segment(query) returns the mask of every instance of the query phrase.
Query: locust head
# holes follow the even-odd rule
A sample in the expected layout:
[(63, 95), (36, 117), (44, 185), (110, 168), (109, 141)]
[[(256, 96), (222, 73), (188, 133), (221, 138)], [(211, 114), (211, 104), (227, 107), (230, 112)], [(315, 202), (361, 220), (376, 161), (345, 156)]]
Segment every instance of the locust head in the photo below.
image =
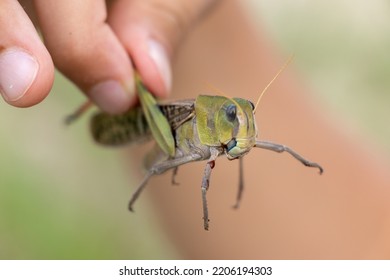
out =
[(232, 160), (243, 156), (248, 153), (255, 144), (257, 135), (257, 130), (253, 112), (254, 106), (250, 101), (238, 98), (234, 98), (228, 100), (218, 113), (218, 121), (219, 125), (218, 130), (220, 141), (224, 148), (224, 151), (228, 159)]
[(197, 129), (200, 140), (204, 145), (223, 147), (225, 153), (229, 160), (238, 158), (248, 153), (255, 144), (256, 140), (257, 132), (253, 111), (254, 107), (250, 101), (238, 98), (229, 98), (221, 96), (208, 96), (200, 95), (196, 101)]

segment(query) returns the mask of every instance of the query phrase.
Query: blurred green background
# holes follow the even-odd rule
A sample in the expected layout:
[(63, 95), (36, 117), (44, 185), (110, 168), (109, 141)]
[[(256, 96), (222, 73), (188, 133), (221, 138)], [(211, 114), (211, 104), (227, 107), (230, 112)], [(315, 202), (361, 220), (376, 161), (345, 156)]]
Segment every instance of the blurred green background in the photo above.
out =
[[(0, 259), (168, 259), (180, 257), (161, 229), (146, 198), (137, 206), (137, 215), (131, 215), (127, 212), (126, 207), (133, 188), (139, 181), (126, 164), (122, 149), (107, 149), (95, 145), (89, 135), (87, 115), (68, 128), (63, 123), (63, 118), (80, 105), (85, 99), (72, 84), (58, 74), (52, 92), (44, 102), (32, 108), (17, 109), (0, 102)], [(244, 1), (254, 22), (267, 31), (276, 48), (287, 54), (295, 52), (297, 57), (293, 66), (300, 71), (300, 76), (332, 113), (329, 117), (342, 119), (350, 128), (374, 139), (386, 154), (390, 154), (389, 138), (390, 134), (389, 117), (390, 59), (388, 52), (390, 44), (390, 6), (386, 0), (364, 1), (252, 1)], [(138, 170), (142, 159), (133, 159), (134, 170)]]
[(323, 1), (289, 0), (285, 1), (250, 1), (255, 8), (249, 10), (257, 23), (265, 27), (277, 47), (287, 54), (295, 52), (297, 56), (293, 66), (299, 68), (306, 84), (310, 86), (313, 92), (318, 93), (323, 102), (329, 106), (332, 113), (331, 118), (342, 118), (352, 128), (372, 136), (383, 149), (389, 154), (390, 148), (388, 141), (390, 134), (389, 118), (390, 90), (390, 57), (389, 53), (390, 45), (390, 2), (383, 0), (366, 1), (336, 0)]

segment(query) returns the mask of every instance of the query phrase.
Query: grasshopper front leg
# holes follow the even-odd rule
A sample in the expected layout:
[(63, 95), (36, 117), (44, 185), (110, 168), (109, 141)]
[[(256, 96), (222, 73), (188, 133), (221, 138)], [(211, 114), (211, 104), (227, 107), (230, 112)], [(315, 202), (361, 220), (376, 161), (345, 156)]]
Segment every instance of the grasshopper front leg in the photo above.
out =
[(244, 189), (244, 185), (243, 168), (243, 157), (240, 157), (239, 160), (239, 176), (238, 191), (236, 200), (236, 204), (232, 207), (235, 209), (238, 209), (241, 201), (242, 195)]
[(204, 176), (203, 176), (201, 189), (202, 193), (202, 201), (203, 211), (204, 229), (207, 230), (209, 229), (209, 224), (208, 211), (206, 194), (209, 187), (209, 183), (210, 179), (211, 171), (214, 167), (216, 158), (219, 156), (220, 152), (218, 149), (212, 148), (211, 149), (211, 155), (207, 162), (207, 163), (204, 170)]
[(145, 187), (149, 179), (154, 175), (161, 174), (168, 170), (190, 162), (196, 161), (202, 158), (203, 157), (199, 154), (191, 154), (182, 157), (164, 160), (164, 161), (156, 163), (150, 168), (139, 186), (132, 196), (129, 203), (128, 208), (132, 213), (133, 211), (133, 205)]
[(279, 144), (266, 141), (261, 141), (257, 140), (255, 146), (255, 147), (260, 148), (271, 150), (279, 153), (283, 152), (287, 152), (304, 165), (308, 167), (312, 167), (317, 168), (319, 169), (319, 173), (322, 174), (323, 172), (323, 168), (318, 164), (314, 162), (312, 162), (304, 158), (290, 148), (286, 146)]

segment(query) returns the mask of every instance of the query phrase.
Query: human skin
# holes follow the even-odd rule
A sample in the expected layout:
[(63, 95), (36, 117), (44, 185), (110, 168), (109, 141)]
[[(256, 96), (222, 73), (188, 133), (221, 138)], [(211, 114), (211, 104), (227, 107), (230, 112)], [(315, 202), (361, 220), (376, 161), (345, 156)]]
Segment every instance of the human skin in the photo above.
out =
[[(162, 227), (183, 258), (202, 259), (385, 259), (390, 257), (390, 203), (390, 189), (389, 160), (381, 156), (380, 151), (364, 136), (352, 131), (342, 120), (336, 119), (329, 109), (321, 104), (294, 72), (293, 64), (276, 81), (262, 100), (256, 115), (260, 139), (272, 141), (287, 145), (305, 157), (322, 165), (325, 171), (320, 176), (316, 169), (306, 168), (288, 154), (280, 154), (254, 148), (244, 159), (245, 188), (241, 205), (237, 210), (231, 209), (236, 197), (238, 177), (238, 161), (230, 161), (222, 157), (218, 159), (211, 175), (210, 187), (207, 194), (210, 219), (210, 231), (203, 230), (200, 184), (206, 162), (193, 163), (180, 167), (176, 179), (181, 185), (170, 186), (171, 172), (149, 181), (147, 188), (135, 205), (135, 209), (146, 199), (151, 198), (155, 214), (161, 222)], [(174, 65), (172, 99), (192, 98), (202, 93), (213, 93), (205, 89), (205, 82), (211, 83), (229, 95), (256, 101), (259, 93), (283, 64), (285, 59), (269, 41), (264, 31), (255, 29), (242, 9), (236, 1), (224, 1), (217, 11), (198, 26), (187, 39), (180, 52)], [(131, 152), (132, 158), (142, 158), (143, 152)]]
[[(169, 95), (171, 87), (171, 60), (187, 31), (209, 12), (217, 1), (211, 0), (197, 0), (191, 1), (169, 0), (164, 1), (156, 0), (126, 0), (104, 1), (87, 0), (83, 1), (69, 0), (46, 1), (38, 0), (30, 1), (2, 0), (0, 4), (0, 93), (6, 102), (17, 107), (30, 107), (40, 102), (49, 94), (54, 78), (54, 66), (82, 90), (92, 102), (108, 113), (123, 113), (136, 103), (134, 76), (135, 69), (140, 73), (144, 82), (156, 96), (163, 98)], [(44, 45), (35, 28), (39, 29), (44, 41)]]
[[(278, 154), (254, 148), (244, 161), (245, 185), (244, 196), (239, 210), (233, 210), (230, 206), (234, 205), (237, 190), (238, 172), (238, 162), (219, 158), (213, 171), (208, 196), (210, 219), (210, 232), (203, 231), (200, 184), (205, 162), (190, 164), (179, 168), (177, 179), (181, 186), (170, 187), (171, 173), (151, 180), (144, 194), (136, 204), (135, 209), (147, 198), (151, 198), (162, 227), (175, 245), (183, 258), (208, 259), (220, 258), (275, 259), (350, 258), (354, 259), (389, 258), (389, 182), (389, 160), (381, 156), (379, 150), (365, 137), (352, 132), (341, 120), (333, 119), (331, 112), (319, 102), (294, 73), (292, 64), (272, 86), (260, 105), (257, 115), (259, 138), (286, 144), (307, 158), (321, 164), (326, 171), (320, 176), (315, 169), (306, 168), (287, 154)], [(204, 82), (211, 83), (225, 92), (229, 96), (237, 96), (255, 101), (259, 93), (286, 60), (270, 42), (266, 33), (253, 27), (237, 1), (225, 0), (218, 9), (190, 34), (177, 55), (173, 69), (173, 94), (170, 99), (192, 98), (205, 91)], [(10, 104), (20, 107), (31, 106), (41, 101), (50, 90), (53, 77), (53, 65), (48, 52), (42, 50), (43, 46), (36, 37), (35, 44), (24, 43), (20, 45), (32, 52), (36, 49), (45, 71), (32, 86), (25, 99), (7, 100)], [(124, 77), (132, 76), (130, 64), (122, 63), (129, 55), (120, 48), (109, 65), (120, 65), (124, 67), (108, 73)], [(61, 57), (59, 64), (80, 87), (88, 92), (89, 86), (77, 80), (83, 67), (61, 65)], [(159, 76), (156, 82), (148, 82), (157, 96), (166, 97), (169, 92)], [(18, 28), (13, 22), (6, 20), (13, 29), (0, 28), (0, 32)], [(132, 153), (132, 160), (141, 159), (144, 153)], [(115, 102), (107, 105), (112, 106), (132, 103), (127, 98), (125, 102)], [(28, 30), (27, 35), (33, 36), (34, 30), (32, 25), (25, 26)], [(18, 40), (30, 39), (14, 31)], [(45, 32), (50, 33), (53, 26), (48, 24)], [(155, 75), (145, 69), (144, 75)], [(120, 21), (112, 25), (120, 26)]]

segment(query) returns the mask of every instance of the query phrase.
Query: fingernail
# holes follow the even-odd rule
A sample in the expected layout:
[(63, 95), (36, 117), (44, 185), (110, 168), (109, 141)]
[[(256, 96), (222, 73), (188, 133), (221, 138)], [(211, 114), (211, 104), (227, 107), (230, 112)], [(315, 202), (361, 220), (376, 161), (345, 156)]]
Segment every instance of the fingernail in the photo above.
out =
[(167, 91), (170, 92), (171, 88), (172, 79), (171, 74), (171, 69), (169, 60), (165, 50), (160, 43), (157, 42), (153, 40), (149, 40), (149, 55), (150, 55), (159, 71), (165, 85)]
[(0, 54), (0, 92), (3, 97), (6, 101), (15, 101), (23, 97), (35, 79), (39, 69), (39, 65), (36, 59), (29, 54), (22, 50), (18, 49), (8, 49), (1, 53)]
[(125, 112), (129, 107), (131, 105), (133, 94), (131, 87), (126, 86), (126, 89), (128, 89), (128, 92), (126, 92), (125, 87), (118, 82), (114, 80), (107, 80), (96, 85), (92, 87), (88, 94), (88, 95), (93, 102), (104, 111), (108, 113), (117, 114)]

